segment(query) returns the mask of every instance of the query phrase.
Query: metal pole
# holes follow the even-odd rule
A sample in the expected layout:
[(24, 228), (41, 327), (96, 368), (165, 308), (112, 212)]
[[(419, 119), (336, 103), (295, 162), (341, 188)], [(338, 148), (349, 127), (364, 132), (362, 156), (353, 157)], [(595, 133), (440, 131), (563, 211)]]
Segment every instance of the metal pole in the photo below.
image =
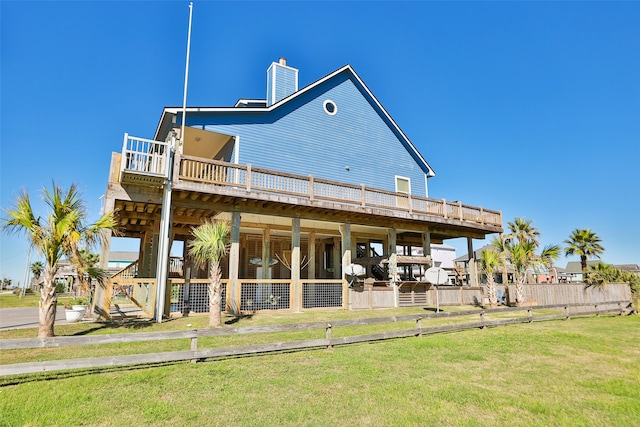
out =
[[(168, 266), (170, 247), (170, 238), (169, 234), (171, 223), (171, 207), (173, 170), (174, 156), (176, 149), (176, 142), (175, 137), (172, 137), (169, 155), (168, 175), (163, 194), (162, 214), (160, 228), (158, 259), (156, 274), (157, 285), (156, 290), (156, 301), (155, 314), (157, 323), (161, 323), (164, 310), (167, 280), (168, 282)], [(189, 66), (193, 3), (189, 3), (189, 20), (185, 72), (183, 100), (182, 121), (180, 137), (180, 146), (183, 146), (184, 142), (186, 108), (188, 77), (188, 70)]]
[(188, 84), (188, 78), (190, 55), (190, 46), (191, 36), (192, 20), (193, 4), (194, 3), (190, 2), (189, 7), (190, 11), (189, 16), (188, 37), (187, 42), (186, 61), (185, 68), (185, 74), (183, 96), (182, 120), (181, 124), (180, 143), (181, 150), (184, 145), (184, 141), (185, 139), (184, 135), (185, 131), (186, 113), (187, 92)]
[(25, 294), (26, 288), (26, 284), (29, 278), (30, 264), (30, 259), (32, 247), (30, 243), (28, 250), (27, 261), (25, 271), (24, 280), (20, 296), (21, 299)]

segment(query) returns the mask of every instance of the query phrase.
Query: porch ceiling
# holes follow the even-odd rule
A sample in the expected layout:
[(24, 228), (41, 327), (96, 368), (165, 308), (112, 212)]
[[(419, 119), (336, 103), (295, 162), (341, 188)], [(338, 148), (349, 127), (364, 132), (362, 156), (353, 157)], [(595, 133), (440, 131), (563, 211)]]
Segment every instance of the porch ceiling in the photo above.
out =
[(198, 157), (206, 159), (214, 159), (216, 156), (229, 140), (233, 138), (232, 136), (222, 134), (210, 131), (203, 130), (190, 127), (185, 127), (185, 143), (183, 149), (183, 153), (186, 155)]

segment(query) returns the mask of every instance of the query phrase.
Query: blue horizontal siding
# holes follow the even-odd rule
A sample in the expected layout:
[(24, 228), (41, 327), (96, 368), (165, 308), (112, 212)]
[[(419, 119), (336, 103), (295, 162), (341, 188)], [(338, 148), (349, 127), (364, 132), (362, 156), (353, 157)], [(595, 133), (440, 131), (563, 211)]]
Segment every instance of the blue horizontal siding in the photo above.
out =
[[(425, 173), (386, 120), (348, 75), (340, 75), (270, 112), (224, 113), (195, 113), (187, 116), (187, 125), (240, 137), (239, 162), (243, 164), (250, 163), (255, 166), (287, 172), (318, 177), (395, 191), (395, 176), (399, 175), (410, 178), (412, 194), (425, 196)], [(324, 111), (323, 102), (328, 99), (337, 105), (337, 112), (333, 117)]]

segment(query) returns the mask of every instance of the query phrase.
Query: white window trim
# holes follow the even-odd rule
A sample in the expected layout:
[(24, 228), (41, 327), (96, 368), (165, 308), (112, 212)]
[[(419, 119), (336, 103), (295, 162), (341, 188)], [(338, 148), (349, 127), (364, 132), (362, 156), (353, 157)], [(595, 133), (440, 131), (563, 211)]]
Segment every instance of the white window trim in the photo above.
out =
[[(323, 102), (323, 108), (326, 113), (331, 116), (333, 116), (337, 114), (338, 108), (337, 104), (332, 100), (330, 99), (328, 99)], [(330, 103), (333, 104), (334, 108), (334, 110), (333, 112), (329, 112), (326, 105)]]
[(399, 191), (398, 188), (398, 179), (400, 179), (404, 180), (408, 182), (408, 190), (409, 190), (407, 194), (410, 195), (411, 195), (411, 179), (408, 177), (401, 176), (397, 175), (395, 175), (395, 191), (404, 193), (403, 191)]

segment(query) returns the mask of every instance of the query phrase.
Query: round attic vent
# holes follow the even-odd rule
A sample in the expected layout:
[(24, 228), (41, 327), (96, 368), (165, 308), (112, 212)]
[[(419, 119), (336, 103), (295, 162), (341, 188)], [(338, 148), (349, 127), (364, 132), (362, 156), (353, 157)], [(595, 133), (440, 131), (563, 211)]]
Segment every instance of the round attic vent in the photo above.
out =
[(332, 115), (332, 116), (336, 114), (338, 109), (336, 105), (333, 101), (329, 100), (325, 100), (323, 104), (324, 109), (327, 114)]

